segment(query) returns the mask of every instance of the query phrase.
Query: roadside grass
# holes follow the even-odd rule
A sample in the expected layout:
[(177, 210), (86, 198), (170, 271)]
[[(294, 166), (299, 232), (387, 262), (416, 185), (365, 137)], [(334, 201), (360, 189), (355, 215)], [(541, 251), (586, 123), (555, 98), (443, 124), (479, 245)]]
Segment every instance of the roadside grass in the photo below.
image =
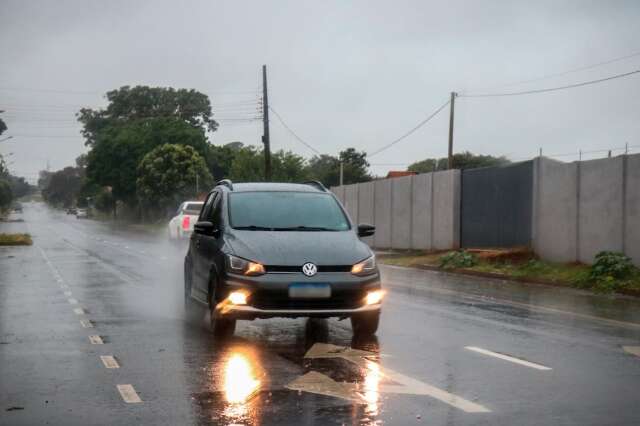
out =
[(32, 245), (33, 243), (30, 234), (12, 234), (0, 233), (0, 246), (17, 246)]
[(532, 252), (515, 251), (510, 256), (494, 255), (486, 255), (486, 251), (471, 251), (474, 255), (475, 262), (474, 266), (442, 268), (443, 259), (456, 251), (429, 252), (419, 251), (396, 251), (377, 254), (378, 262), (382, 264), (410, 267), (416, 267), (425, 266), (455, 272), (489, 274), (521, 281), (526, 281), (587, 289), (597, 292), (609, 292), (613, 291), (640, 296), (640, 270), (636, 270), (631, 276), (623, 281), (618, 281), (610, 286), (604, 287), (599, 283), (590, 280), (591, 265), (576, 263), (557, 263), (538, 260)]

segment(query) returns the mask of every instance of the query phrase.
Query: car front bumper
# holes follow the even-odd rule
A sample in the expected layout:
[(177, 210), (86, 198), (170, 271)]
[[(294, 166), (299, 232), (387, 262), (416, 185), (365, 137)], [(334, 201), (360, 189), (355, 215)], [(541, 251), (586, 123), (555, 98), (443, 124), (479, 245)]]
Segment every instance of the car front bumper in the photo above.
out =
[[(305, 277), (301, 274), (282, 273), (276, 274), (269, 273), (258, 277), (248, 277), (229, 275), (224, 282), (222, 296), (218, 305), (220, 313), (225, 316), (240, 319), (247, 319), (281, 317), (319, 317), (323, 318), (334, 317), (344, 318), (364, 313), (376, 312), (381, 310), (381, 303), (371, 304), (366, 304), (365, 300), (368, 292), (381, 289), (379, 273), (364, 277), (355, 276), (350, 273), (320, 273), (312, 278)], [(332, 289), (332, 297), (306, 299), (290, 298), (288, 294), (289, 285), (300, 282), (313, 283), (329, 283)], [(249, 295), (246, 305), (235, 305), (228, 302), (225, 297), (230, 293), (239, 290), (245, 290)]]

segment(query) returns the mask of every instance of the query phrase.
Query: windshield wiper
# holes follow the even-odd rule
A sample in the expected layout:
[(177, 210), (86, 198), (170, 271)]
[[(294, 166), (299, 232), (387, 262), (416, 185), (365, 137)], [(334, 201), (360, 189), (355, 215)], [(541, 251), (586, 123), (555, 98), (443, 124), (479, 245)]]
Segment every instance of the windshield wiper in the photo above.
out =
[(273, 228), (274, 231), (337, 231), (334, 229), (332, 229), (324, 227), (316, 227), (304, 226), (303, 225), (299, 226), (291, 227)]
[(250, 226), (242, 226), (234, 227), (234, 229), (241, 230), (261, 231), (271, 231), (275, 230), (275, 228), (252, 225), (248, 225)]

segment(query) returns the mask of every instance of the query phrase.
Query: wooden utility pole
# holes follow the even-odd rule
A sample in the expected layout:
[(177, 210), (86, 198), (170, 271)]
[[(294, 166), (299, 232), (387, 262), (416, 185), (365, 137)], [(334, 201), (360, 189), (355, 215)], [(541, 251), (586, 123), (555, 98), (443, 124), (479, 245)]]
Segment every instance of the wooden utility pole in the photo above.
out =
[(266, 65), (263, 65), (262, 69), (263, 79), (263, 134), (262, 139), (264, 146), (265, 172), (265, 181), (270, 181), (272, 176), (271, 169), (270, 137), (269, 136), (269, 110), (268, 99), (267, 80)]
[(449, 137), (448, 144), (448, 169), (453, 169), (453, 143), (454, 121), (455, 97), (457, 96), (457, 92), (451, 92), (450, 109)]

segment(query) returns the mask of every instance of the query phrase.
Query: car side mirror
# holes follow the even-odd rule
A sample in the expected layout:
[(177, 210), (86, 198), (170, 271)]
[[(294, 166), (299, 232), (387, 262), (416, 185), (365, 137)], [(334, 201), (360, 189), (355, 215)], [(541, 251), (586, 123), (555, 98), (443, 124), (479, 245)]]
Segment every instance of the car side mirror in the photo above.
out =
[(375, 226), (367, 224), (361, 224), (359, 225), (358, 226), (358, 236), (361, 237), (365, 237), (374, 235), (375, 231)]
[(213, 223), (209, 221), (200, 221), (195, 223), (194, 228), (194, 232), (204, 235), (213, 236), (217, 239), (220, 235), (220, 230), (215, 228)]

